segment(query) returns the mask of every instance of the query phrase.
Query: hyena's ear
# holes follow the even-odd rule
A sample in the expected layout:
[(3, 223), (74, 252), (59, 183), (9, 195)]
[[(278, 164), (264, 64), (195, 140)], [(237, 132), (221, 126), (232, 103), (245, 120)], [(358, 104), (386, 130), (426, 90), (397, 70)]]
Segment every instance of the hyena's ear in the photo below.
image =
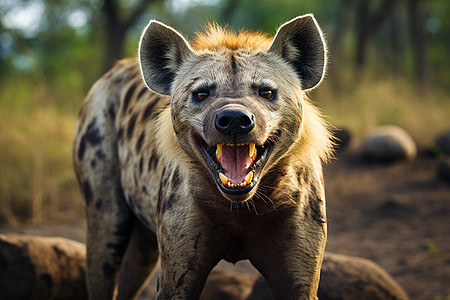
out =
[(326, 47), (322, 32), (316, 20), (311, 13), (306, 15), (297, 17), (282, 25), (278, 30), (269, 50), (280, 55), (292, 65), (300, 78), (301, 83), (303, 90), (311, 89), (317, 86), (323, 78), (325, 73), (326, 59)]
[(170, 95), (171, 91), (171, 87), (177, 72), (181, 64), (189, 55), (194, 55), (188, 43), (180, 33), (160, 22), (152, 20), (145, 29), (141, 37), (139, 47), (139, 62), (144, 80), (149, 88), (158, 93), (165, 95)]

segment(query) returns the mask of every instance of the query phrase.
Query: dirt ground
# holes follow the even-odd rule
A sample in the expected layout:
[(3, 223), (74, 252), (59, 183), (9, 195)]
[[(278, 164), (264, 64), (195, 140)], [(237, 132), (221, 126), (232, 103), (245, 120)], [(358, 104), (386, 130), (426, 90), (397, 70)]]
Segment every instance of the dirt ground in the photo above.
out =
[[(411, 299), (450, 299), (450, 183), (445, 183), (437, 178), (438, 161), (434, 158), (422, 153), (414, 161), (397, 163), (390, 165), (370, 163), (358, 156), (356, 150), (346, 150), (338, 153), (336, 158), (325, 169), (327, 189), (327, 205), (329, 233), (327, 250), (337, 253), (367, 258), (382, 266), (405, 288)], [(0, 227), (0, 233), (11, 232), (18, 232), (49, 236), (57, 235), (81, 241), (85, 241), (85, 224), (55, 224), (46, 226), (13, 228), (9, 227)], [(234, 266), (222, 261), (216, 268), (254, 274), (257, 272), (246, 262), (240, 262)], [(154, 285), (156, 281), (152, 279), (151, 283), (141, 299), (147, 299), (154, 291)]]

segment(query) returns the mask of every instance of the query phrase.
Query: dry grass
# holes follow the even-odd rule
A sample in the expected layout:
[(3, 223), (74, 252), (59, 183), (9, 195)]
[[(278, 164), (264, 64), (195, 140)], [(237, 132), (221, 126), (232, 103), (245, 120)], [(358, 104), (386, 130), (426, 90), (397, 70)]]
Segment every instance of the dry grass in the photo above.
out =
[(402, 127), (409, 132), (420, 145), (429, 145), (433, 142), (437, 134), (450, 127), (450, 95), (441, 90), (427, 91), (421, 91), (416, 87), (404, 80), (396, 78), (387, 78), (375, 80), (367, 80), (337, 95), (333, 93), (327, 85), (319, 89), (312, 99), (317, 99), (325, 114), (329, 117), (329, 121), (335, 126), (348, 128), (357, 137), (363, 137), (376, 127), (380, 125), (394, 124)]
[(59, 219), (67, 220), (80, 218), (82, 214), (82, 203), (74, 176), (71, 158), (71, 146), (75, 123), (76, 112), (68, 112), (64, 109), (60, 109), (45, 85), (22, 83), (21, 88), (5, 87), (1, 90), (0, 114), (0, 147), (0, 222), (13, 224), (21, 222), (43, 223)]

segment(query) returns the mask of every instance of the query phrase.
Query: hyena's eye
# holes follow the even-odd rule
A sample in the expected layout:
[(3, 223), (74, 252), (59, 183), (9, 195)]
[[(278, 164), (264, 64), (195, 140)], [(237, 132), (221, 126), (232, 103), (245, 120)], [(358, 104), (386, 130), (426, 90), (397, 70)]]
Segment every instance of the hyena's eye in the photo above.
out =
[(193, 96), (195, 100), (200, 101), (202, 101), (208, 98), (209, 96), (209, 92), (207, 91), (196, 91), (198, 92), (193, 92)]
[(260, 96), (268, 100), (272, 100), (274, 98), (275, 92), (271, 90), (267, 89), (263, 89), (265, 90), (260, 90), (259, 92), (259, 96)]

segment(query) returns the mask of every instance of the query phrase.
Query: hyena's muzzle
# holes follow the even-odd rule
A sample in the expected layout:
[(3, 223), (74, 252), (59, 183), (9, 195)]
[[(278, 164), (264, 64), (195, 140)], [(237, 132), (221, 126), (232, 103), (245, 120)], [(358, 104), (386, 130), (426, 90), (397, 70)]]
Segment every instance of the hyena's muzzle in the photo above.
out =
[(258, 101), (249, 97), (240, 101), (236, 100), (232, 101), (227, 99), (217, 101), (212, 109), (207, 113), (203, 123), (203, 135), (204, 139), (200, 138), (199, 145), (200, 151), (219, 189), (225, 197), (232, 201), (238, 202), (247, 200), (254, 194), (263, 170), (273, 149), (278, 132), (270, 132), (270, 128), (275, 128), (266, 117), (271, 114), (262, 107), (258, 107)]

